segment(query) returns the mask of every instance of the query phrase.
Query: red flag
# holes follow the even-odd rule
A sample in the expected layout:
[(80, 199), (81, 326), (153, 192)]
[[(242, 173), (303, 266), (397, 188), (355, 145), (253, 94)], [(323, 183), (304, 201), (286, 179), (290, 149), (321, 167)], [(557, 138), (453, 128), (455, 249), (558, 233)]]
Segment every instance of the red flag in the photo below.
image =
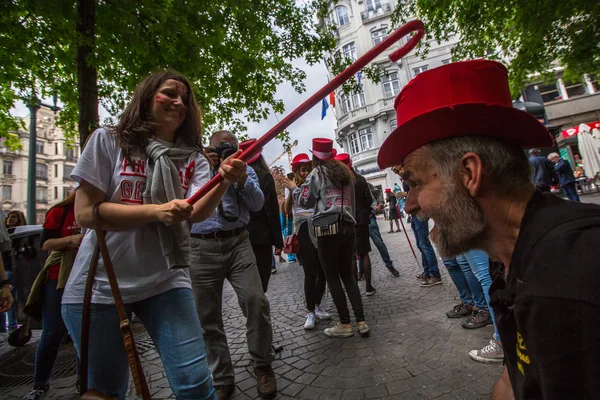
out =
[(331, 92), (329, 98), (329, 102), (332, 107), (335, 107), (335, 93), (333, 92)]

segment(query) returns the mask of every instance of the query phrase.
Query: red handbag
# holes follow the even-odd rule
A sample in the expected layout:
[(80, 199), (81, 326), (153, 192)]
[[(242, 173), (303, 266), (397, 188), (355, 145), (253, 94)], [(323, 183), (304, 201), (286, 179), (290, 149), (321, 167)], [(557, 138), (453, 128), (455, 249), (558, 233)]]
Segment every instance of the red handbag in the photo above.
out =
[(285, 238), (284, 242), (284, 246), (283, 249), (286, 254), (296, 254), (299, 250), (299, 240), (298, 236), (294, 233)]

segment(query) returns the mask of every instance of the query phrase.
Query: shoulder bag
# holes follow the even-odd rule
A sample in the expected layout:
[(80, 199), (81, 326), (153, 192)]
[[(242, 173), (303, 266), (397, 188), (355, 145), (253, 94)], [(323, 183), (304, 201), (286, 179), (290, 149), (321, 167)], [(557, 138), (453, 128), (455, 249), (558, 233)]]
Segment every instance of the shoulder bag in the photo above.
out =
[(102, 257), (120, 321), (120, 327), (129, 364), (136, 389), (136, 394), (146, 400), (152, 399), (149, 390), (135, 344), (130, 322), (127, 316), (105, 238), (101, 223), (99, 212), (100, 202), (93, 207), (93, 220), (98, 244), (93, 253), (86, 284), (83, 307), (80, 359), (80, 376), (81, 400), (114, 399), (111, 397), (103, 394), (96, 390), (87, 391), (89, 338), (92, 289), (100, 254)]

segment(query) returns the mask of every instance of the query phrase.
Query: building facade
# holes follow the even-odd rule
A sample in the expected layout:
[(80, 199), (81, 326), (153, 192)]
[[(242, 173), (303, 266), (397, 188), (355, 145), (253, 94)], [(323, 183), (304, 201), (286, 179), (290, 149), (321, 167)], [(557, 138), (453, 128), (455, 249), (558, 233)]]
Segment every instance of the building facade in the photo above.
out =
[[(29, 224), (35, 223), (39, 224), (43, 223), (46, 213), (50, 207), (67, 197), (74, 190), (75, 182), (69, 177), (79, 156), (79, 148), (78, 143), (72, 147), (68, 146), (62, 130), (55, 125), (55, 113), (47, 108), (41, 107), (37, 114), (36, 157), (36, 221), (28, 221)], [(0, 203), (3, 210), (7, 212), (11, 210), (18, 210), (25, 213), (27, 204), (27, 187), (29, 152), (29, 131), (20, 129), (17, 133), (23, 146), (22, 150), (12, 151), (0, 143), (0, 157), (2, 165), (2, 173), (0, 177), (1, 193)], [(28, 122), (29, 118), (24, 120)]]
[[(453, 37), (449, 42), (439, 43), (433, 41), (425, 59), (418, 56), (413, 51), (394, 64), (388, 58), (389, 54), (406, 43), (405, 39), (395, 44), (372, 61), (385, 72), (380, 83), (376, 84), (366, 78), (361, 80), (362, 92), (345, 95), (341, 89), (336, 90), (336, 99), (335, 112), (337, 123), (335, 134), (337, 143), (350, 154), (355, 168), (364, 175), (369, 182), (380, 189), (390, 188), (399, 181), (398, 177), (389, 170), (380, 170), (377, 166), (377, 153), (383, 142), (396, 127), (394, 100), (402, 88), (415, 76), (422, 72), (451, 62), (450, 50), (456, 42)], [(345, 56), (355, 60), (387, 37), (391, 24), (390, 20), (392, 12), (396, 8), (397, 1), (373, 0), (342, 0), (331, 3), (328, 18), (320, 23), (335, 27), (336, 48)]]

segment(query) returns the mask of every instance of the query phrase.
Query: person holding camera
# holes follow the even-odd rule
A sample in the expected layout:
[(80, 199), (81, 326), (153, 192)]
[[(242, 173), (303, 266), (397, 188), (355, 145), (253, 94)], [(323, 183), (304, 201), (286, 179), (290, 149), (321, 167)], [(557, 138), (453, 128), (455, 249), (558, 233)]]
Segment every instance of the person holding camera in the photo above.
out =
[[(259, 212), (264, 206), (264, 195), (260, 188), (258, 178), (252, 167), (247, 167), (246, 173), (238, 183), (229, 187), (215, 211), (207, 220), (192, 225), (192, 260), (190, 272), (197, 309), (201, 323), (207, 348), (209, 366), (211, 370), (218, 399), (228, 399), (234, 391), (234, 370), (223, 324), (222, 307), (222, 296), (224, 280), (228, 279), (235, 291), (243, 314), (247, 320), (247, 343), (250, 354), (254, 361), (255, 371), (258, 383), (257, 388), (260, 395), (266, 397), (272, 397), (277, 392), (275, 375), (271, 366), (274, 355), (271, 345), (273, 336), (270, 315), (270, 306), (264, 292), (247, 228), (250, 218), (249, 212)], [(206, 151), (216, 170), (227, 157), (238, 150), (238, 140), (233, 133), (224, 130), (215, 132), (210, 139), (210, 146)]]

